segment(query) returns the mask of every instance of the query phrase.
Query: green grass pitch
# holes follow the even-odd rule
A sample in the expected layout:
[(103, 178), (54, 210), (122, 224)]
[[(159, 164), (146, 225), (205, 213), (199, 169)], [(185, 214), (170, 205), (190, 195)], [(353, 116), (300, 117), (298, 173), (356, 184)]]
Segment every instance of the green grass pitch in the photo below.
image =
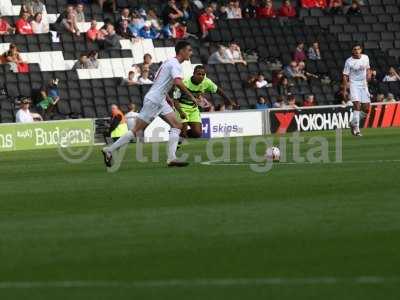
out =
[[(363, 131), (365, 137), (355, 138), (343, 132), (343, 163), (313, 164), (275, 164), (269, 173), (254, 173), (248, 165), (250, 161), (245, 149), (245, 162), (237, 164), (215, 163), (207, 165), (195, 163), (184, 169), (167, 169), (163, 163), (142, 163), (134, 159), (134, 145), (130, 145), (120, 171), (113, 173), (106, 173), (99, 148), (95, 148), (87, 160), (79, 164), (69, 164), (62, 159), (56, 150), (6, 153), (0, 153), (0, 299), (58, 300), (147, 299), (242, 299), (342, 299), (400, 299), (400, 129), (371, 129)], [(205, 153), (206, 141), (192, 141), (182, 149), (193, 156)], [(329, 139), (330, 158), (334, 158), (334, 132), (300, 134), (307, 140), (316, 136), (325, 136)], [(235, 158), (237, 139), (231, 139), (231, 156)], [(301, 148), (304, 154), (310, 146), (304, 143)], [(258, 144), (258, 153), (265, 151), (265, 146)], [(246, 138), (244, 144), (246, 150), (252, 138)], [(221, 145), (214, 145), (216, 154), (221, 151)], [(151, 153), (150, 145), (145, 145), (145, 153)]]

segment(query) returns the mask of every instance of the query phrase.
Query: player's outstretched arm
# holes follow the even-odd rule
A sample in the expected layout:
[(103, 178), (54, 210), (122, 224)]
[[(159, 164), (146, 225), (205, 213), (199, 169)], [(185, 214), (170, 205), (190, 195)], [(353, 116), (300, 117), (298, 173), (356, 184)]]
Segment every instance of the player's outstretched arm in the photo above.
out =
[(233, 106), (234, 107), (238, 106), (237, 105), (237, 103), (236, 103), (229, 98), (222, 89), (218, 86), (217, 93), (219, 95), (224, 99), (225, 104), (229, 104)]
[(184, 93), (189, 97), (189, 99), (196, 103), (198, 103), (198, 99), (192, 94), (184, 84), (182, 79), (180, 78), (175, 78), (174, 81), (175, 86), (176, 86)]
[(342, 85), (342, 90), (343, 88), (342, 92), (344, 96), (345, 95), (347, 94), (347, 88), (349, 80), (349, 76), (345, 74), (343, 74)]

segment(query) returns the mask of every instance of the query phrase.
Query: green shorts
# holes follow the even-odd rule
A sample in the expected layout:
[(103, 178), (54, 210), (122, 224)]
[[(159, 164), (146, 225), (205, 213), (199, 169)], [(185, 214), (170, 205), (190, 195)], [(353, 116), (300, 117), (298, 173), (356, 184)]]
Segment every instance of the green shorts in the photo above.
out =
[(180, 104), (181, 110), (186, 114), (186, 118), (184, 119), (180, 118), (178, 111), (177, 114), (179, 118), (179, 120), (183, 123), (201, 123), (201, 119), (200, 112), (199, 108), (196, 106), (192, 106), (184, 104)]

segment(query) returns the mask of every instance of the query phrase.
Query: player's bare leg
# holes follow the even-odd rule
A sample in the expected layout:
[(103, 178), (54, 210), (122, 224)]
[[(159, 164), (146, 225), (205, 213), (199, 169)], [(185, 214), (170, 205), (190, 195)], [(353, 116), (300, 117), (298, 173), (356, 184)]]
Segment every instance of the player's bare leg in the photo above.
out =
[(360, 116), (361, 106), (360, 101), (353, 101), (353, 117), (350, 124), (352, 134), (355, 136), (361, 136), (359, 127), (360, 121)]
[(200, 138), (202, 135), (202, 125), (201, 123), (193, 122), (189, 122), (188, 125), (190, 126), (190, 130), (187, 131), (187, 134), (189, 138)]
[(182, 123), (179, 122), (176, 117), (175, 112), (172, 112), (165, 115), (163, 115), (163, 119), (171, 126), (169, 137), (168, 146), (168, 154), (167, 165), (170, 167), (183, 167), (189, 165), (187, 164), (189, 163), (185, 162), (178, 161), (176, 157), (176, 153), (180, 137), (180, 135), (182, 128), (183, 128)]
[(121, 137), (114, 143), (111, 146), (107, 147), (103, 147), (102, 152), (104, 159), (105, 164), (108, 168), (112, 166), (112, 160), (113, 152), (117, 150), (124, 145), (128, 144), (132, 140), (136, 137), (140, 137), (143, 132), (148, 125), (148, 123), (143, 120), (139, 118), (137, 118), (136, 123), (134, 128)]

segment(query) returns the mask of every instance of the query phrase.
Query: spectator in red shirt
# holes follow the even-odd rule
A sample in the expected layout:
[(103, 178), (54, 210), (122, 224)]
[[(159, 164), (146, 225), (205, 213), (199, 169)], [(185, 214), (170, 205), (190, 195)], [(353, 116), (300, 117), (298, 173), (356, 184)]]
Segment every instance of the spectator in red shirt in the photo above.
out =
[(11, 34), (15, 32), (15, 29), (9, 25), (9, 23), (5, 19), (0, 16), (0, 35), (7, 35)]
[(296, 15), (296, 9), (292, 5), (290, 1), (291, 0), (285, 0), (280, 8), (279, 12), (279, 16), (284, 17), (295, 17)]
[(297, 46), (293, 55), (293, 60), (297, 62), (305, 61), (307, 58), (307, 57), (304, 50), (304, 43), (302, 42), (300, 42)]
[(87, 38), (92, 41), (93, 41), (97, 40), (99, 32), (99, 30), (97, 28), (97, 21), (92, 19), (90, 29), (86, 32)]
[(311, 94), (307, 96), (305, 100), (304, 98), (303, 105), (301, 106), (305, 107), (316, 106), (317, 104), (315, 100), (315, 99), (314, 95)]
[(209, 30), (215, 29), (215, 17), (213, 12), (213, 8), (210, 6), (208, 6), (205, 10), (199, 17), (198, 21), (204, 38), (208, 35)]
[(30, 15), (26, 12), (24, 12), (21, 17), (16, 22), (16, 29), (19, 34), (26, 35), (32, 35), (33, 33), (33, 31), (30, 23), (28, 20)]
[(256, 10), (256, 14), (257, 18), (274, 18), (276, 17), (276, 13), (273, 7), (272, 1), (270, 0), (263, 0), (260, 5)]
[(302, 0), (301, 3), (303, 8), (326, 8), (327, 6), (327, 1), (325, 0)]

